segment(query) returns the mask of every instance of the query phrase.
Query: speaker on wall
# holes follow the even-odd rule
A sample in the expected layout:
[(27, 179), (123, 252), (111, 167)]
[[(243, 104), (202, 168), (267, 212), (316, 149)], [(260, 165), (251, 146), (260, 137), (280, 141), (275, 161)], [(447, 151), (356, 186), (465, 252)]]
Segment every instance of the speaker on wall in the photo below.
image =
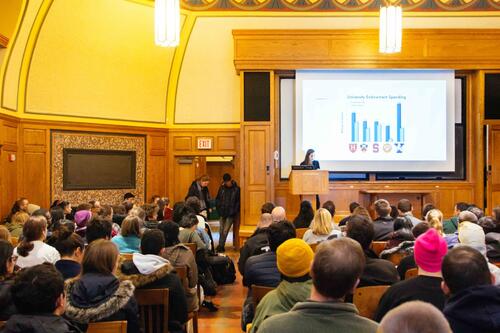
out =
[(270, 121), (270, 72), (244, 72), (244, 121)]
[(484, 105), (485, 119), (500, 119), (500, 73), (491, 73), (489, 74), (485, 74), (485, 84), (484, 99), (485, 103)]

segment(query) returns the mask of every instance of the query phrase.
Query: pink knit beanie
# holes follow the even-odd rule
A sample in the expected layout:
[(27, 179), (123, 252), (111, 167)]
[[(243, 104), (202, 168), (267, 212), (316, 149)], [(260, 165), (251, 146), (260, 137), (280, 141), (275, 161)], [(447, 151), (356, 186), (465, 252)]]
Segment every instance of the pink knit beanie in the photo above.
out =
[(419, 236), (415, 242), (414, 251), (414, 256), (417, 266), (426, 271), (432, 273), (441, 271), (441, 266), (443, 259), (447, 252), (447, 244), (443, 237), (440, 236), (436, 229), (431, 228), (426, 232)]
[(77, 227), (81, 228), (85, 227), (87, 222), (89, 221), (92, 216), (91, 212), (87, 210), (81, 210), (77, 212), (76, 211), (74, 218), (75, 222), (77, 225)]

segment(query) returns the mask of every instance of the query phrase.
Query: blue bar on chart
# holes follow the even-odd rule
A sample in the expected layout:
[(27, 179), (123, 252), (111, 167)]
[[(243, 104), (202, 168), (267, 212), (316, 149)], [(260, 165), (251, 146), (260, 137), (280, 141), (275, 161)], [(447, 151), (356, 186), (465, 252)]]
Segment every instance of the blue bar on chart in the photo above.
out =
[[(359, 119), (356, 112), (351, 112), (351, 142), (360, 142), (360, 121), (362, 125), (361, 132), (363, 142), (373, 142), (383, 142), (381, 141), (389, 142), (395, 138), (391, 136), (391, 125), (385, 125), (378, 120), (374, 120), (373, 124), (373, 128), (369, 127), (368, 121)], [(405, 142), (405, 132), (402, 126), (402, 108), (401, 103), (396, 103), (396, 120), (395, 129), (396, 142)], [(385, 141), (383, 136), (385, 130)]]
[(403, 141), (402, 138), (401, 133), (402, 135), (401, 118), (401, 103), (398, 103), (397, 106), (397, 142), (401, 142)]
[(368, 124), (367, 126), (367, 121), (363, 121), (363, 142), (367, 142), (367, 130)]
[(385, 133), (386, 137), (385, 138), (385, 142), (389, 142), (390, 140), (390, 125), (387, 125), (385, 128)]
[(353, 112), (351, 116), (351, 141), (353, 142), (357, 141), (356, 138), (356, 113)]
[(379, 135), (378, 137), (379, 129), (379, 123), (380, 122), (376, 121), (374, 123), (374, 142), (378, 142), (379, 140)]

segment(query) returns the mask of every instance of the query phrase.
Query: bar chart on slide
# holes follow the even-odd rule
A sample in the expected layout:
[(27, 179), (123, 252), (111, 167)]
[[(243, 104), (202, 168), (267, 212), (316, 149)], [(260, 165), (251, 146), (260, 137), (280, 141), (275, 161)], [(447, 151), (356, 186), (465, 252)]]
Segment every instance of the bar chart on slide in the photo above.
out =
[[(370, 120), (361, 113), (353, 110), (350, 114), (350, 124), (349, 128), (350, 140), (351, 143), (383, 143), (396, 142), (401, 143), (405, 142), (405, 129), (402, 125), (403, 112), (401, 103), (395, 103), (394, 107), (395, 109), (393, 121), (389, 121), (387, 116), (382, 122), (380, 119)], [(344, 118), (343, 113), (340, 118)]]

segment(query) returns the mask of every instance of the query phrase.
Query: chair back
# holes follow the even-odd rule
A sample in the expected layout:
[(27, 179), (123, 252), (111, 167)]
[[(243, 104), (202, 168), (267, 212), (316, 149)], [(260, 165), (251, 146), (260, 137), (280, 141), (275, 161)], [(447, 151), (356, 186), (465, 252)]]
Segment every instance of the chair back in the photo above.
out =
[(405, 274), (405, 280), (407, 280), (411, 278), (416, 277), (418, 274), (418, 268), (413, 268), (408, 270), (407, 270)]
[(302, 239), (306, 231), (310, 229), (308, 228), (297, 228), (296, 231), (296, 237), (300, 239)]
[(162, 289), (135, 289), (135, 295), (139, 307), (140, 321), (143, 333), (150, 333), (157, 332), (168, 333), (169, 294), (169, 288), (164, 288)]
[(0, 321), (0, 329), (1, 329), (5, 326), (6, 322), (7, 321)]
[(385, 241), (376, 241), (372, 242), (372, 249), (374, 253), (378, 256), (379, 256), (382, 251), (386, 248), (387, 242)]
[(358, 310), (360, 315), (367, 318), (373, 319), (381, 297), (390, 286), (386, 285), (381, 286), (373, 286), (357, 288), (354, 293), (353, 302), (356, 306)]
[(188, 283), (189, 285), (187, 274), (187, 266), (183, 265), (184, 266), (175, 266), (175, 270), (185, 289), (188, 289)]
[(10, 240), (10, 241), (13, 247), (17, 247), (19, 242), (19, 241), (18, 237), (12, 237), (11, 235)]
[(274, 287), (260, 286), (256, 285), (252, 285), (251, 287), (253, 300), (254, 309), (256, 309), (258, 304), (266, 294), (275, 289)]
[(317, 246), (318, 248), (319, 243), (315, 243), (313, 244), (309, 244), (313, 252), (316, 252)]
[(133, 253), (120, 253), (120, 257), (121, 255), (124, 259), (125, 260), (132, 260), (133, 258)]
[(494, 265), (500, 268), (500, 262), (495, 262)]
[(407, 256), (406, 254), (402, 253), (393, 253), (386, 259), (392, 262), (395, 266), (398, 266), (403, 258)]
[(127, 333), (127, 321), (112, 321), (110, 322), (105, 322), (89, 323), (87, 331), (87, 333)]
[(183, 245), (187, 246), (191, 251), (192, 252), (194, 257), (196, 258), (196, 255), (197, 247), (196, 243), (183, 243)]

